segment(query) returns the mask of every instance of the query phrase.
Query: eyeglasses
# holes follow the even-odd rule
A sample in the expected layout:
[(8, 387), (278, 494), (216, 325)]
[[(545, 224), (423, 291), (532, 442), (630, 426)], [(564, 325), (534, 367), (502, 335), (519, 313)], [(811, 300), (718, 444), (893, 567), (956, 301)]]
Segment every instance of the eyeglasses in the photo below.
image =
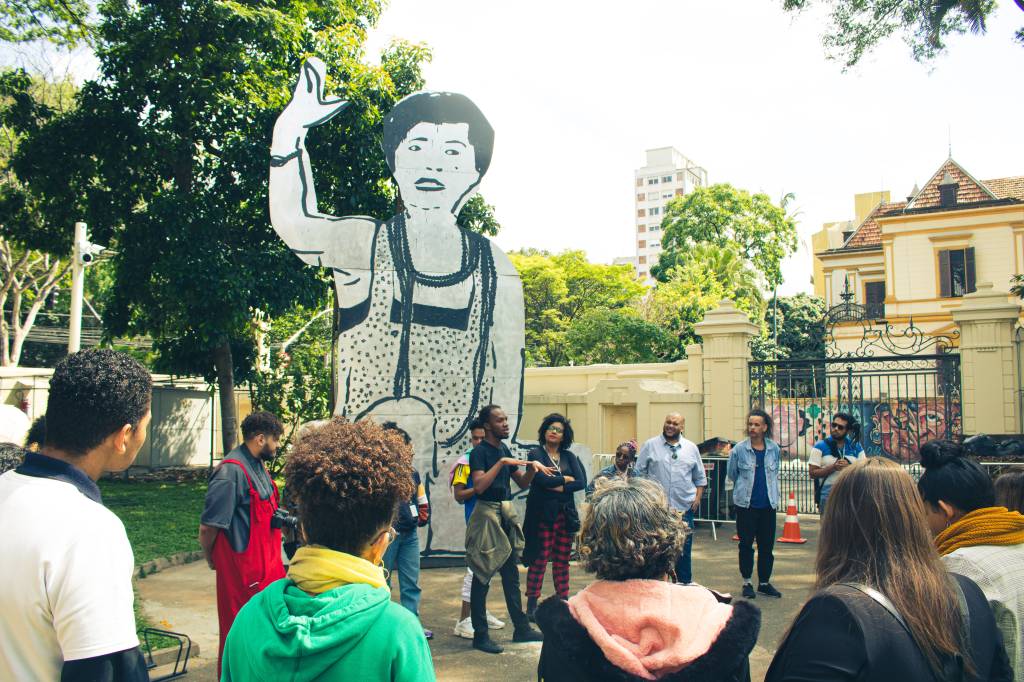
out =
[(830, 425), (833, 430), (836, 430), (843, 431), (847, 430), (847, 426), (834, 422)]
[(564, 429), (561, 427), (556, 425), (552, 425), (547, 428), (547, 432), (560, 433), (558, 434), (564, 433)]
[(675, 445), (669, 445), (670, 450), (672, 451), (672, 456), (673, 461), (678, 459), (678, 452), (680, 447), (679, 443)]

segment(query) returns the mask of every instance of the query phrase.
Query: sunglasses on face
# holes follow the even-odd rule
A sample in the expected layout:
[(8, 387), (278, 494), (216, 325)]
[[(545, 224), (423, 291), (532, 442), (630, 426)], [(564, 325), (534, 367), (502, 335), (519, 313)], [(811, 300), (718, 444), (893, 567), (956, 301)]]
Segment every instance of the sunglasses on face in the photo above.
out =
[(557, 433), (559, 434), (564, 433), (564, 429), (562, 427), (553, 425), (548, 427), (547, 431), (550, 432)]
[(843, 431), (847, 430), (847, 426), (837, 423), (834, 422), (830, 424), (831, 428), (831, 429), (836, 430)]

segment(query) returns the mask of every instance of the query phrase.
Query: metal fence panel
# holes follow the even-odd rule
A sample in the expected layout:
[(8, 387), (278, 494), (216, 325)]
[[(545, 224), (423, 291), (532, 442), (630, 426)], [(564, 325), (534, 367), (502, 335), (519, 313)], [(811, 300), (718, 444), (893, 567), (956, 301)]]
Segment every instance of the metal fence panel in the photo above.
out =
[(774, 437), (782, 450), (783, 462), (780, 478), (783, 496), (794, 491), (800, 513), (816, 513), (813, 481), (808, 474), (807, 463), (813, 445), (828, 435), (831, 418), (838, 412), (850, 413), (861, 426), (857, 437), (868, 456), (885, 456), (913, 470), (921, 445), (935, 439), (956, 438), (962, 436), (959, 356), (950, 352), (931, 355), (833, 358), (750, 362), (751, 406), (765, 410), (772, 416), (775, 428)]

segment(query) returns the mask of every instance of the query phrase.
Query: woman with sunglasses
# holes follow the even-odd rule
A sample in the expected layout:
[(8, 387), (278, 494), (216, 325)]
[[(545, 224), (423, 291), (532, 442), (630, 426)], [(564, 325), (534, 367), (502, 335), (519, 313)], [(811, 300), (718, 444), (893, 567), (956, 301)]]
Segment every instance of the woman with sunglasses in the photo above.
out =
[(808, 462), (809, 475), (813, 479), (822, 479), (818, 504), (820, 510), (823, 514), (830, 491), (840, 472), (852, 463), (866, 456), (859, 441), (859, 426), (853, 416), (839, 411), (832, 418), (830, 425), (830, 436), (818, 441), (810, 451)]
[(386, 431), (368, 419), (353, 424), (338, 417), (320, 426), (309, 427), (292, 450), (285, 469), (286, 489), (297, 504), (297, 513), (306, 543), (295, 552), (286, 577), (267, 586), (241, 609), (229, 633), (224, 652), (222, 680), (280, 680), (285, 671), (302, 673), (291, 679), (396, 681), (418, 682), (435, 680), (430, 650), (418, 620), (410, 611), (391, 600), (382, 563), (383, 556), (396, 534), (392, 526), (398, 504), (405, 504), (414, 493), (411, 449), (396, 431)]
[(523, 563), (528, 569), (526, 594), (528, 618), (533, 622), (541, 590), (547, 563), (551, 561), (556, 595), (564, 600), (569, 598), (569, 559), (574, 537), (580, 526), (574, 498), (575, 492), (584, 489), (587, 483), (585, 470), (577, 457), (569, 449), (573, 442), (573, 432), (569, 420), (559, 413), (553, 413), (544, 418), (538, 432), (538, 446), (529, 451), (528, 460), (536, 461), (555, 470), (553, 476), (538, 472), (532, 481), (527, 500), (524, 527), (525, 545), (522, 558)]

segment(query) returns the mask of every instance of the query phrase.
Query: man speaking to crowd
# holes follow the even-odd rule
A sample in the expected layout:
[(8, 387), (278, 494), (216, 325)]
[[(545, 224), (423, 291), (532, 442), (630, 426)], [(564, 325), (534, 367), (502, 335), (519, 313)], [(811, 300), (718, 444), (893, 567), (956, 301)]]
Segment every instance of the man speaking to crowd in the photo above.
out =
[(220, 638), (218, 654), (218, 679), (225, 640), (237, 613), (246, 602), (270, 583), (285, 576), (281, 555), (282, 539), (280, 524), (271, 524), (279, 505), (278, 491), (264, 464), (275, 457), (283, 427), (278, 418), (269, 412), (257, 412), (245, 417), (241, 427), (244, 442), (229, 453), (211, 475), (199, 532), (199, 541), (211, 569), (215, 570)]

